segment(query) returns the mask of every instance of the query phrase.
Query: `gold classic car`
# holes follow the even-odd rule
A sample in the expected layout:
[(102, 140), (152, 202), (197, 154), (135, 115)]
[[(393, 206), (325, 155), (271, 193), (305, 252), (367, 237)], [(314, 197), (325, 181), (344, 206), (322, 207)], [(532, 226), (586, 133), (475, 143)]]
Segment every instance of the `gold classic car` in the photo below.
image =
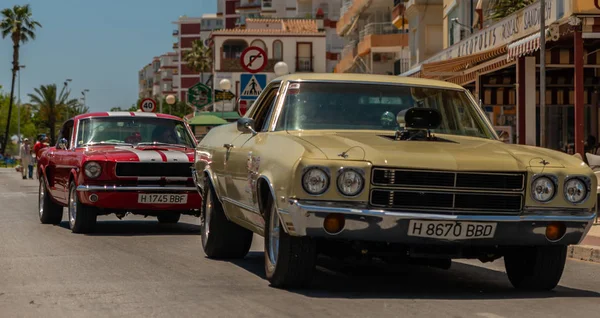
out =
[(209, 258), (243, 258), (249, 250), (254, 232), (265, 237), (265, 274), (273, 287), (302, 287), (310, 282), (318, 253), (339, 257), (369, 257), (390, 262), (402, 262), (449, 268), (452, 259), (463, 258), (493, 261), (503, 257), (509, 280), (515, 288), (551, 290), (559, 283), (565, 263), (568, 245), (580, 243), (593, 223), (597, 181), (591, 169), (578, 158), (548, 149), (503, 143), (470, 93), (460, 86), (440, 81), (376, 75), (326, 74), (295, 74), (278, 78), (269, 83), (249, 111), (236, 123), (214, 127), (196, 147), (193, 175), (203, 199), (201, 214), (201, 235), (204, 251)]

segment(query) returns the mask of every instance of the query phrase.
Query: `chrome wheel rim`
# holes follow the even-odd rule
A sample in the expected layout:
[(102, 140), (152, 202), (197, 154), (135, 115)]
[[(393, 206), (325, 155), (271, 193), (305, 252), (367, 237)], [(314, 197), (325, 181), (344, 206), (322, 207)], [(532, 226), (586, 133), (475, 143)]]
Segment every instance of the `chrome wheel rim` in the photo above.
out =
[(69, 221), (71, 228), (73, 228), (75, 223), (75, 221), (77, 214), (77, 202), (76, 198), (75, 187), (72, 187), (70, 191), (69, 200)]
[(212, 196), (210, 189), (207, 192), (206, 200), (206, 204), (203, 215), (202, 216), (201, 222), (202, 232), (204, 239), (207, 240), (210, 233), (210, 222), (211, 212), (213, 207)]
[(44, 212), (44, 208), (45, 192), (45, 186), (43, 185), (43, 181), (40, 181), (39, 192), (39, 216), (42, 217)]
[(274, 207), (273, 203), (271, 209), (271, 214), (269, 220), (269, 234), (268, 251), (269, 259), (272, 265), (276, 265), (278, 257), (279, 246), (280, 228), (280, 224), (279, 219)]

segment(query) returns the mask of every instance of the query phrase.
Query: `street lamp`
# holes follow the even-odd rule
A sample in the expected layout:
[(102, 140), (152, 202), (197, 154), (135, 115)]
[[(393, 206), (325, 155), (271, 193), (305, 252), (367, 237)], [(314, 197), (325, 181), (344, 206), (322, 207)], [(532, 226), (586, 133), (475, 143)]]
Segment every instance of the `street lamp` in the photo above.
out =
[(274, 67), (274, 71), (277, 76), (282, 76), (288, 74), (289, 74), (289, 69), (287, 63), (281, 61), (281, 62), (276, 63)]
[(86, 93), (89, 92), (89, 89), (84, 89), (81, 93), (83, 96), (83, 105), (85, 109), (86, 106)]
[[(170, 94), (170, 95), (167, 96), (166, 99), (167, 104), (171, 106), (175, 104), (176, 100), (176, 97), (175, 96)], [(161, 111), (162, 113), (162, 108)], [(162, 103), (161, 104), (162, 106)]]
[(21, 141), (20, 123), (21, 119), (20, 115), (21, 101), (21, 92), (20, 88), (21, 78), (20, 72), (21, 68), (25, 68), (27, 66), (23, 65), (19, 65), (18, 70), (18, 77), (19, 81), (18, 82), (18, 103), (17, 107), (18, 125), (18, 133), (17, 131), (18, 139), (18, 144), (20, 147)]
[[(219, 84), (220, 88), (224, 91), (229, 91), (231, 87), (231, 82), (227, 79), (222, 79)], [(222, 108), (222, 112), (221, 110), (222, 116), (222, 120), (224, 116), (223, 111), (224, 113), (224, 100), (223, 98)]]

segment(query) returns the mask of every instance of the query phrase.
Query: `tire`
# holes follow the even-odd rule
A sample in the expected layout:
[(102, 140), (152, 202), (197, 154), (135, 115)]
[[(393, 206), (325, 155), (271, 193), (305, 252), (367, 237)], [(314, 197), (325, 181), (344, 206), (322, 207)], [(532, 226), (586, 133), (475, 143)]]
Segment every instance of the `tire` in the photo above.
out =
[(245, 257), (249, 252), (253, 236), (253, 232), (239, 225), (228, 220), (225, 215), (222, 207), (211, 185), (206, 183), (205, 187), (200, 218), (201, 236), (202, 246), (207, 257), (213, 259), (240, 259)]
[(157, 216), (158, 222), (162, 224), (174, 224), (179, 222), (181, 214), (179, 213), (170, 213), (168, 214), (162, 214)]
[(561, 278), (565, 265), (567, 253), (567, 246), (563, 245), (545, 246), (517, 248), (508, 252), (504, 257), (506, 271), (511, 284), (518, 289), (527, 290), (548, 291), (554, 289), (558, 284)]
[(69, 226), (73, 233), (89, 233), (94, 231), (97, 221), (97, 217), (96, 208), (88, 206), (82, 204), (79, 199), (76, 193), (76, 185), (72, 182), (70, 184), (68, 207)]
[[(315, 241), (309, 237), (297, 237), (291, 236), (284, 231), (275, 207), (271, 199), (269, 199), (265, 207), (267, 210), (265, 214), (265, 235), (264, 239), (265, 245), (265, 272), (267, 278), (273, 287), (280, 288), (301, 288), (306, 287), (311, 283), (315, 270), (317, 253)], [(276, 229), (279, 238), (276, 244), (274, 240), (277, 236), (272, 236)]]
[(39, 219), (42, 224), (49, 224), (58, 225), (62, 221), (63, 213), (63, 207), (56, 203), (52, 201), (49, 194), (43, 177), (39, 179), (38, 205)]

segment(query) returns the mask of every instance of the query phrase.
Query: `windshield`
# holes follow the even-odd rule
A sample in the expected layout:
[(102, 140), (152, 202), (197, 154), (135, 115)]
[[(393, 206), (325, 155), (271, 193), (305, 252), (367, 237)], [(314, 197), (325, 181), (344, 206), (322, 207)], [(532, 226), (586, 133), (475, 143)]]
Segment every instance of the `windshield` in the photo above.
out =
[(396, 120), (396, 116), (399, 112), (414, 107), (436, 108), (441, 114), (442, 118), (441, 126), (431, 132), (437, 133), (488, 138), (495, 138), (492, 132), (463, 91), (448, 89), (394, 85), (347, 83), (292, 83), (288, 88), (281, 116), (276, 125), (276, 130), (398, 130), (399, 126)]
[(194, 142), (183, 122), (171, 119), (157, 118), (123, 117), (94, 117), (80, 120), (78, 128), (77, 145), (78, 147), (97, 144), (122, 144), (127, 145), (150, 144), (163, 144), (178, 145), (193, 148)]

